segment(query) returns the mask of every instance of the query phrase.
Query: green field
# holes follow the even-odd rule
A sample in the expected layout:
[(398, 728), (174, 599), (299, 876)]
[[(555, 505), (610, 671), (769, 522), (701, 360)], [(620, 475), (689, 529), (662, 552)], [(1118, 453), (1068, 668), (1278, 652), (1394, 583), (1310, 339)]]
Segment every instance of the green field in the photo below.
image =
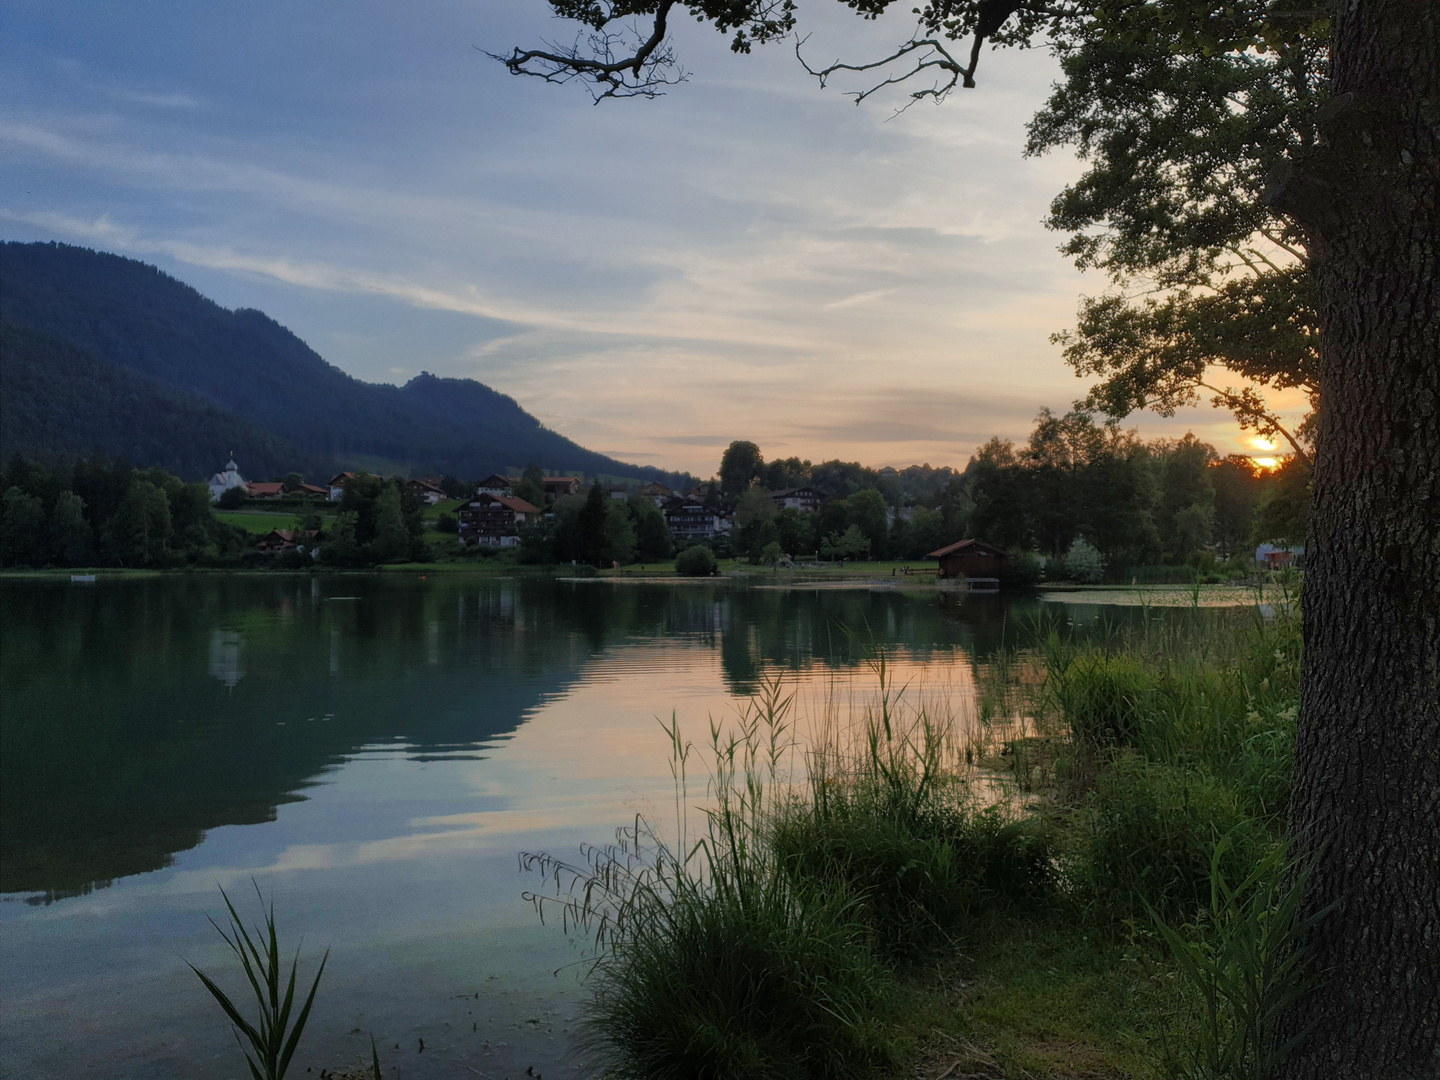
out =
[(239, 527), (253, 534), (264, 535), (275, 529), (297, 528), (300, 519), (297, 514), (289, 512), (246, 511), (215, 511), (215, 517), (224, 523)]

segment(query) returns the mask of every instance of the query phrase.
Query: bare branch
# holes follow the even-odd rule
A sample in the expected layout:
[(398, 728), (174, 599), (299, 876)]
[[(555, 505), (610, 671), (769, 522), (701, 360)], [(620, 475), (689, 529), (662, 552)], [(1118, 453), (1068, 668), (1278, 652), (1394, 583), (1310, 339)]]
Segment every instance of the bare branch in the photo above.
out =
[(614, 97), (654, 97), (662, 94), (664, 87), (686, 81), (687, 73), (677, 65), (673, 50), (666, 40), (668, 15), (676, 0), (659, 0), (649, 36), (642, 38), (634, 28), (618, 32), (601, 29), (589, 35), (583, 47), (579, 36), (571, 47), (547, 43), (548, 49), (514, 50), (509, 56), (486, 53), (504, 64), (512, 74), (538, 77), (552, 83), (567, 83), (579, 77), (595, 84), (591, 92), (595, 102)]

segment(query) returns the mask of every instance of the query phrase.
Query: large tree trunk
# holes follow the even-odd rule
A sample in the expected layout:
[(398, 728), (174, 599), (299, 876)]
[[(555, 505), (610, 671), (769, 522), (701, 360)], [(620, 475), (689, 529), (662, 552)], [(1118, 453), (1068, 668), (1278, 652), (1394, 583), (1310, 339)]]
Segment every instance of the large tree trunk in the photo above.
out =
[(1324, 981), (1282, 1023), (1284, 1035), (1310, 1034), (1281, 1071), (1286, 1080), (1440, 1078), (1440, 219), (1440, 0), (1342, 0), (1332, 39), (1333, 102), (1321, 113), (1322, 144), (1279, 173), (1268, 196), (1308, 229), (1324, 327), (1323, 390), (1304, 592), (1305, 656), (1291, 823), (1296, 849), (1317, 859), (1307, 890), (1307, 911), (1338, 905), (1307, 944)]

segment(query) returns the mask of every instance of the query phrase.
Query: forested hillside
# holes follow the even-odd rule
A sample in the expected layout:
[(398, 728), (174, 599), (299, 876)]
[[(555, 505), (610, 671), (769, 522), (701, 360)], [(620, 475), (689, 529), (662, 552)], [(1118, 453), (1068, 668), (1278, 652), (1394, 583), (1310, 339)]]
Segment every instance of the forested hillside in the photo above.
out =
[[(207, 403), (221, 410), (207, 422), (214, 426), (225, 412), (272, 435), (276, 451), (288, 445), (306, 462), (325, 468), (385, 462), (395, 471), (449, 473), (467, 478), (533, 461), (550, 470), (675, 479), (657, 470), (628, 465), (587, 450), (543, 426), (510, 398), (473, 381), (421, 375), (403, 387), (361, 382), (325, 361), (298, 337), (259, 311), (224, 309), (181, 282), (141, 262), (68, 245), (4, 243), (0, 248), (0, 318), (61, 340), (99, 360), (182, 395), (168, 400)], [(55, 446), (66, 430), (41, 424), (3, 433), (6, 452), (83, 454), (102, 447), (80, 424), (69, 429), (69, 445)], [(153, 427), (157, 438), (173, 430), (176, 444), (152, 444), (137, 464), (180, 462), (203, 438), (187, 424), (200, 416), (170, 414), (168, 424)], [(24, 409), (52, 417), (66, 408), (51, 395), (66, 395), (67, 378), (30, 378), (26, 400), (6, 409), (7, 417)], [(183, 470), (193, 479), (220, 466), (208, 458), (203, 466)], [(15, 440), (45, 435), (44, 445)], [(268, 470), (246, 464), (252, 476)]]
[(326, 462), (215, 405), (99, 359), (66, 341), (4, 321), (0, 326), (0, 455), (20, 454), (49, 459), (96, 451), (108, 457), (120, 457), (194, 479), (215, 471), (232, 451), (256, 476), (289, 471), (316, 472), (325, 469)]

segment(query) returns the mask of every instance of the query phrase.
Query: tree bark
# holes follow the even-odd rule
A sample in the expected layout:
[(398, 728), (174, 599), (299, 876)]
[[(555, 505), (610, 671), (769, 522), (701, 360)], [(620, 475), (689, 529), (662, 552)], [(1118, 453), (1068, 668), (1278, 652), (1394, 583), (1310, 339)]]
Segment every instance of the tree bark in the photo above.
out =
[(1322, 984), (1283, 1019), (1281, 1037), (1310, 1033), (1280, 1071), (1284, 1080), (1440, 1078), (1440, 282), (1440, 153), (1440, 3), (1435, 0), (1342, 0), (1332, 39), (1333, 100), (1320, 113), (1321, 144), (1279, 171), (1266, 197), (1301, 221), (1309, 236), (1323, 325), (1322, 398), (1304, 590), (1305, 654), (1291, 819), (1294, 849), (1316, 859), (1304, 898), (1307, 913), (1337, 904), (1306, 943)]

